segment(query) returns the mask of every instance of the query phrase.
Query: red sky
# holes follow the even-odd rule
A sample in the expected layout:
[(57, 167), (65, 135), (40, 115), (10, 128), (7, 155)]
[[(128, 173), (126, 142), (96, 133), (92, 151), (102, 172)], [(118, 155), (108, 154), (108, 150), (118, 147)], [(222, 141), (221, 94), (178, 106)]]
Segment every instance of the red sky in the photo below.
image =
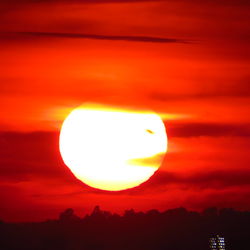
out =
[[(152, 1), (108, 1), (66, 0), (62, 1), (0, 0), (0, 103), (1, 107), (0, 130), (0, 218), (9, 221), (41, 220), (47, 218), (55, 218), (59, 212), (69, 207), (73, 207), (79, 215), (85, 214), (98, 204), (105, 209), (118, 212), (131, 208), (142, 211), (154, 208), (161, 210), (181, 206), (191, 209), (200, 210), (208, 206), (231, 207), (242, 209), (250, 209), (250, 172), (249, 165), (250, 131), (249, 44), (250, 40), (249, 11), (249, 2), (243, 0), (197, 1), (184, 0)], [(58, 136), (62, 121), (72, 109), (84, 102), (97, 102), (107, 104), (127, 106), (134, 108), (149, 108), (165, 115), (165, 123), (169, 138), (169, 151), (161, 168), (153, 178), (138, 188), (122, 192), (112, 193), (94, 190), (77, 181), (62, 161), (58, 149)]]

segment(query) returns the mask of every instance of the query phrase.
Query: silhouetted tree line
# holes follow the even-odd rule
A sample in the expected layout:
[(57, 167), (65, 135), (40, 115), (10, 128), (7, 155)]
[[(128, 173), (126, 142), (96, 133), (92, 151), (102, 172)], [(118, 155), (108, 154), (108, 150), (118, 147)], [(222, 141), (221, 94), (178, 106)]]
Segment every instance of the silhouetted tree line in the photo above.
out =
[(157, 210), (151, 210), (147, 212), (135, 212), (133, 209), (125, 211), (123, 215), (113, 214), (109, 212), (101, 210), (99, 206), (96, 206), (91, 214), (81, 218), (75, 215), (74, 211), (70, 208), (61, 213), (58, 220), (49, 220), (44, 222), (30, 223), (8, 223), (0, 222), (0, 249), (37, 250), (67, 250), (156, 250), (205, 250), (209, 249), (209, 238), (217, 233), (225, 238), (227, 250), (250, 250), (250, 212), (243, 212), (227, 208), (218, 210), (217, 208), (208, 208), (201, 213), (188, 211), (184, 208), (171, 209), (161, 213)]

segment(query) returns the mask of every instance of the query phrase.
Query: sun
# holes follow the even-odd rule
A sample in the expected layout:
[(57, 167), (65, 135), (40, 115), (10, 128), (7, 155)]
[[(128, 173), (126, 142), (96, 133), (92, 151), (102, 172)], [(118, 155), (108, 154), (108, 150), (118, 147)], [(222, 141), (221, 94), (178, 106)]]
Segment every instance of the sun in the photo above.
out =
[(73, 110), (65, 119), (61, 128), (59, 145), (60, 147), (60, 152), (64, 162), (78, 179), (90, 186), (99, 189), (113, 191), (117, 191), (131, 188), (139, 185), (149, 179), (160, 166), (167, 149), (167, 137), (165, 127), (159, 115), (152, 112), (136, 111), (94, 104), (85, 104)]

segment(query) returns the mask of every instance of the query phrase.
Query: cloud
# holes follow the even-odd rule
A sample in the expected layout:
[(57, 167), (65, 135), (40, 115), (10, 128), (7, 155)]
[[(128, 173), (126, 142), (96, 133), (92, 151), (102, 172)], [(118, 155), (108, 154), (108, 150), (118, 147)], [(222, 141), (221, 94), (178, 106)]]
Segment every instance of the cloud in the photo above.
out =
[[(25, 4), (50, 3), (76, 3), (87, 4), (106, 3), (124, 3), (143, 2), (151, 2), (152, 0), (0, 0), (0, 3), (5, 4)], [(165, 0), (157, 0), (160, 2)], [(156, 0), (154, 0), (155, 2)]]
[[(58, 3), (66, 2), (71, 3), (93, 4), (100, 3), (120, 3), (147, 2), (152, 2), (153, 0), (0, 0), (0, 3), (9, 4), (17, 3), (20, 4), (24, 4), (43, 3), (49, 3), (53, 2)], [(182, 2), (191, 3), (207, 4), (207, 3), (211, 4), (224, 5), (224, 4), (231, 5), (249, 5), (249, 1), (247, 0), (222, 0), (217, 2), (215, 1), (214, 3), (210, 0), (203, 1), (199, 0), (182, 0)], [(173, 2), (173, 0), (154, 0), (154, 3), (155, 1), (162, 2)]]
[(131, 195), (138, 195), (142, 193), (152, 193), (165, 192), (173, 189), (173, 187), (179, 190), (217, 190), (237, 187), (241, 188), (245, 187), (250, 190), (250, 185), (249, 181), (250, 177), (250, 170), (239, 170), (235, 169), (233, 170), (221, 170), (209, 171), (190, 173), (177, 173), (165, 171), (159, 171), (155, 173), (148, 182), (144, 183), (135, 189), (127, 190), (121, 192), (123, 193), (127, 193)]
[(155, 43), (189, 43), (189, 41), (184, 40), (180, 39), (170, 38), (159, 37), (145, 36), (131, 36), (109, 35), (92, 34), (76, 33), (70, 33), (50, 32), (5, 32), (7, 33), (2, 33), (2, 36), (10, 37), (13, 35), (17, 35), (22, 36), (22, 38), (34, 37), (41, 38), (62, 38), (83, 39), (90, 39), (101, 40), (122, 41), (138, 42)]
[(58, 146), (58, 133), (52, 132), (17, 133), (15, 132), (1, 132), (0, 135), (0, 177), (1, 181), (12, 182), (27, 181), (36, 178), (65, 178), (70, 177), (70, 171), (65, 166), (60, 158)]
[(160, 153), (158, 154), (157, 154), (151, 157), (141, 158), (132, 159), (128, 161), (128, 163), (137, 165), (141, 165), (140, 164), (144, 166), (144, 167), (149, 166), (149, 167), (152, 166), (156, 165), (160, 162), (161, 162), (164, 157), (165, 154), (164, 153)]
[(249, 137), (250, 135), (250, 124), (239, 124), (209, 123), (171, 123), (171, 121), (169, 121), (167, 125), (168, 131), (168, 133), (170, 137), (189, 137), (208, 136), (212, 137), (227, 136), (232, 136)]
[[(42, 180), (62, 180), (72, 184), (76, 184), (83, 187), (86, 192), (93, 193), (102, 193), (114, 195), (121, 194), (137, 194), (143, 192), (155, 192), (160, 189), (165, 190), (172, 185), (176, 185), (179, 189), (186, 188), (202, 189), (213, 188), (218, 189), (233, 186), (238, 186), (249, 185), (250, 171), (246, 170), (238, 170), (237, 166), (230, 170), (217, 170), (209, 171), (205, 170), (201, 172), (197, 171), (193, 171), (187, 174), (177, 173), (173, 171), (157, 171), (153, 177), (147, 182), (143, 184), (138, 188), (119, 192), (107, 192), (98, 190), (88, 187), (76, 179), (70, 171), (64, 164), (60, 156), (58, 145), (58, 132), (41, 132), (29, 133), (3, 132), (0, 135), (0, 177), (1, 181), (10, 183), (14, 182), (33, 181), (37, 179)], [(173, 136), (185, 136), (189, 137), (195, 135), (219, 135), (225, 131), (221, 128), (220, 133), (214, 131), (221, 126), (217, 125), (212, 126), (205, 124), (186, 124), (178, 128)], [(242, 129), (242, 135), (246, 134)], [(231, 127), (227, 128), (230, 133)], [(240, 128), (237, 129), (238, 133), (240, 133)]]
[[(183, 101), (187, 101), (191, 99), (204, 100), (204, 99), (223, 98), (229, 97), (232, 98), (246, 98), (250, 97), (250, 91), (249, 87), (250, 75), (246, 70), (242, 75), (236, 70), (232, 72), (227, 72), (226, 78), (222, 79), (216, 75), (209, 79), (214, 72), (211, 72), (209, 77), (207, 74), (205, 79), (203, 74), (200, 80), (203, 81), (203, 85), (198, 85), (200, 87), (194, 88), (192, 92), (188, 88), (185, 94), (180, 87), (178, 94), (177, 92), (171, 92), (171, 87), (164, 89), (170, 92), (168, 93), (163, 91), (159, 92), (153, 91), (147, 96), (151, 99), (163, 102), (172, 101), (172, 100), (176, 101), (179, 100)], [(230, 76), (230, 80), (228, 76)], [(213, 83), (210, 82), (213, 81)]]
[[(72, 178), (72, 174), (62, 161), (59, 150), (58, 140), (59, 136), (58, 132), (35, 132), (31, 133), (11, 132), (0, 132), (0, 176), (1, 180), (15, 181), (28, 180), (33, 177), (44, 178), (42, 177), (53, 178)], [(168, 121), (167, 128), (169, 139), (174, 138), (207, 137), (218, 137), (224, 136), (250, 137), (250, 124), (228, 124), (196, 123), (180, 122), (176, 123), (172, 121)], [(169, 182), (183, 180), (178, 178), (172, 173), (165, 173), (163, 179)], [(143, 162), (159, 161), (158, 158), (142, 159)], [(162, 176), (157, 174), (157, 181), (162, 179)], [(160, 155), (156, 157), (161, 158), (164, 156)], [(221, 172), (217, 174), (221, 178)], [(224, 176), (228, 176), (227, 172)], [(188, 181), (185, 178), (184, 181)]]

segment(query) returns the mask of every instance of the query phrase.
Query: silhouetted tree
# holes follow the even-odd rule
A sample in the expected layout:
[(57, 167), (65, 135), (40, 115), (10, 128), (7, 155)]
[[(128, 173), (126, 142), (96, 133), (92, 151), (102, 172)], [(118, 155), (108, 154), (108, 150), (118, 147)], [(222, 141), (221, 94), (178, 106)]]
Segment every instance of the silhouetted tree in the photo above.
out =
[(74, 210), (71, 208), (69, 208), (67, 209), (59, 215), (59, 220), (63, 222), (67, 222), (78, 221), (80, 220), (80, 218), (74, 214)]
[(200, 213), (189, 211), (184, 208), (171, 209), (161, 213), (157, 210), (151, 210), (145, 213), (141, 212), (136, 212), (132, 209), (125, 211), (123, 216), (104, 211), (97, 205), (91, 214), (82, 219), (75, 215), (72, 208), (67, 209), (61, 213), (58, 220), (50, 220), (40, 223), (0, 223), (0, 249), (3, 250), (31, 250), (35, 249), (40, 250), (52, 250), (56, 249), (65, 250), (139, 250), (208, 250), (209, 244), (208, 240), (212, 235), (217, 234), (224, 236), (228, 250), (249, 250), (250, 222), (250, 212), (242, 212), (231, 209), (222, 209), (218, 211), (216, 208), (209, 208)]
[(212, 207), (205, 209), (202, 214), (206, 217), (208, 217), (212, 218), (217, 217), (219, 212), (217, 208), (215, 207)]

